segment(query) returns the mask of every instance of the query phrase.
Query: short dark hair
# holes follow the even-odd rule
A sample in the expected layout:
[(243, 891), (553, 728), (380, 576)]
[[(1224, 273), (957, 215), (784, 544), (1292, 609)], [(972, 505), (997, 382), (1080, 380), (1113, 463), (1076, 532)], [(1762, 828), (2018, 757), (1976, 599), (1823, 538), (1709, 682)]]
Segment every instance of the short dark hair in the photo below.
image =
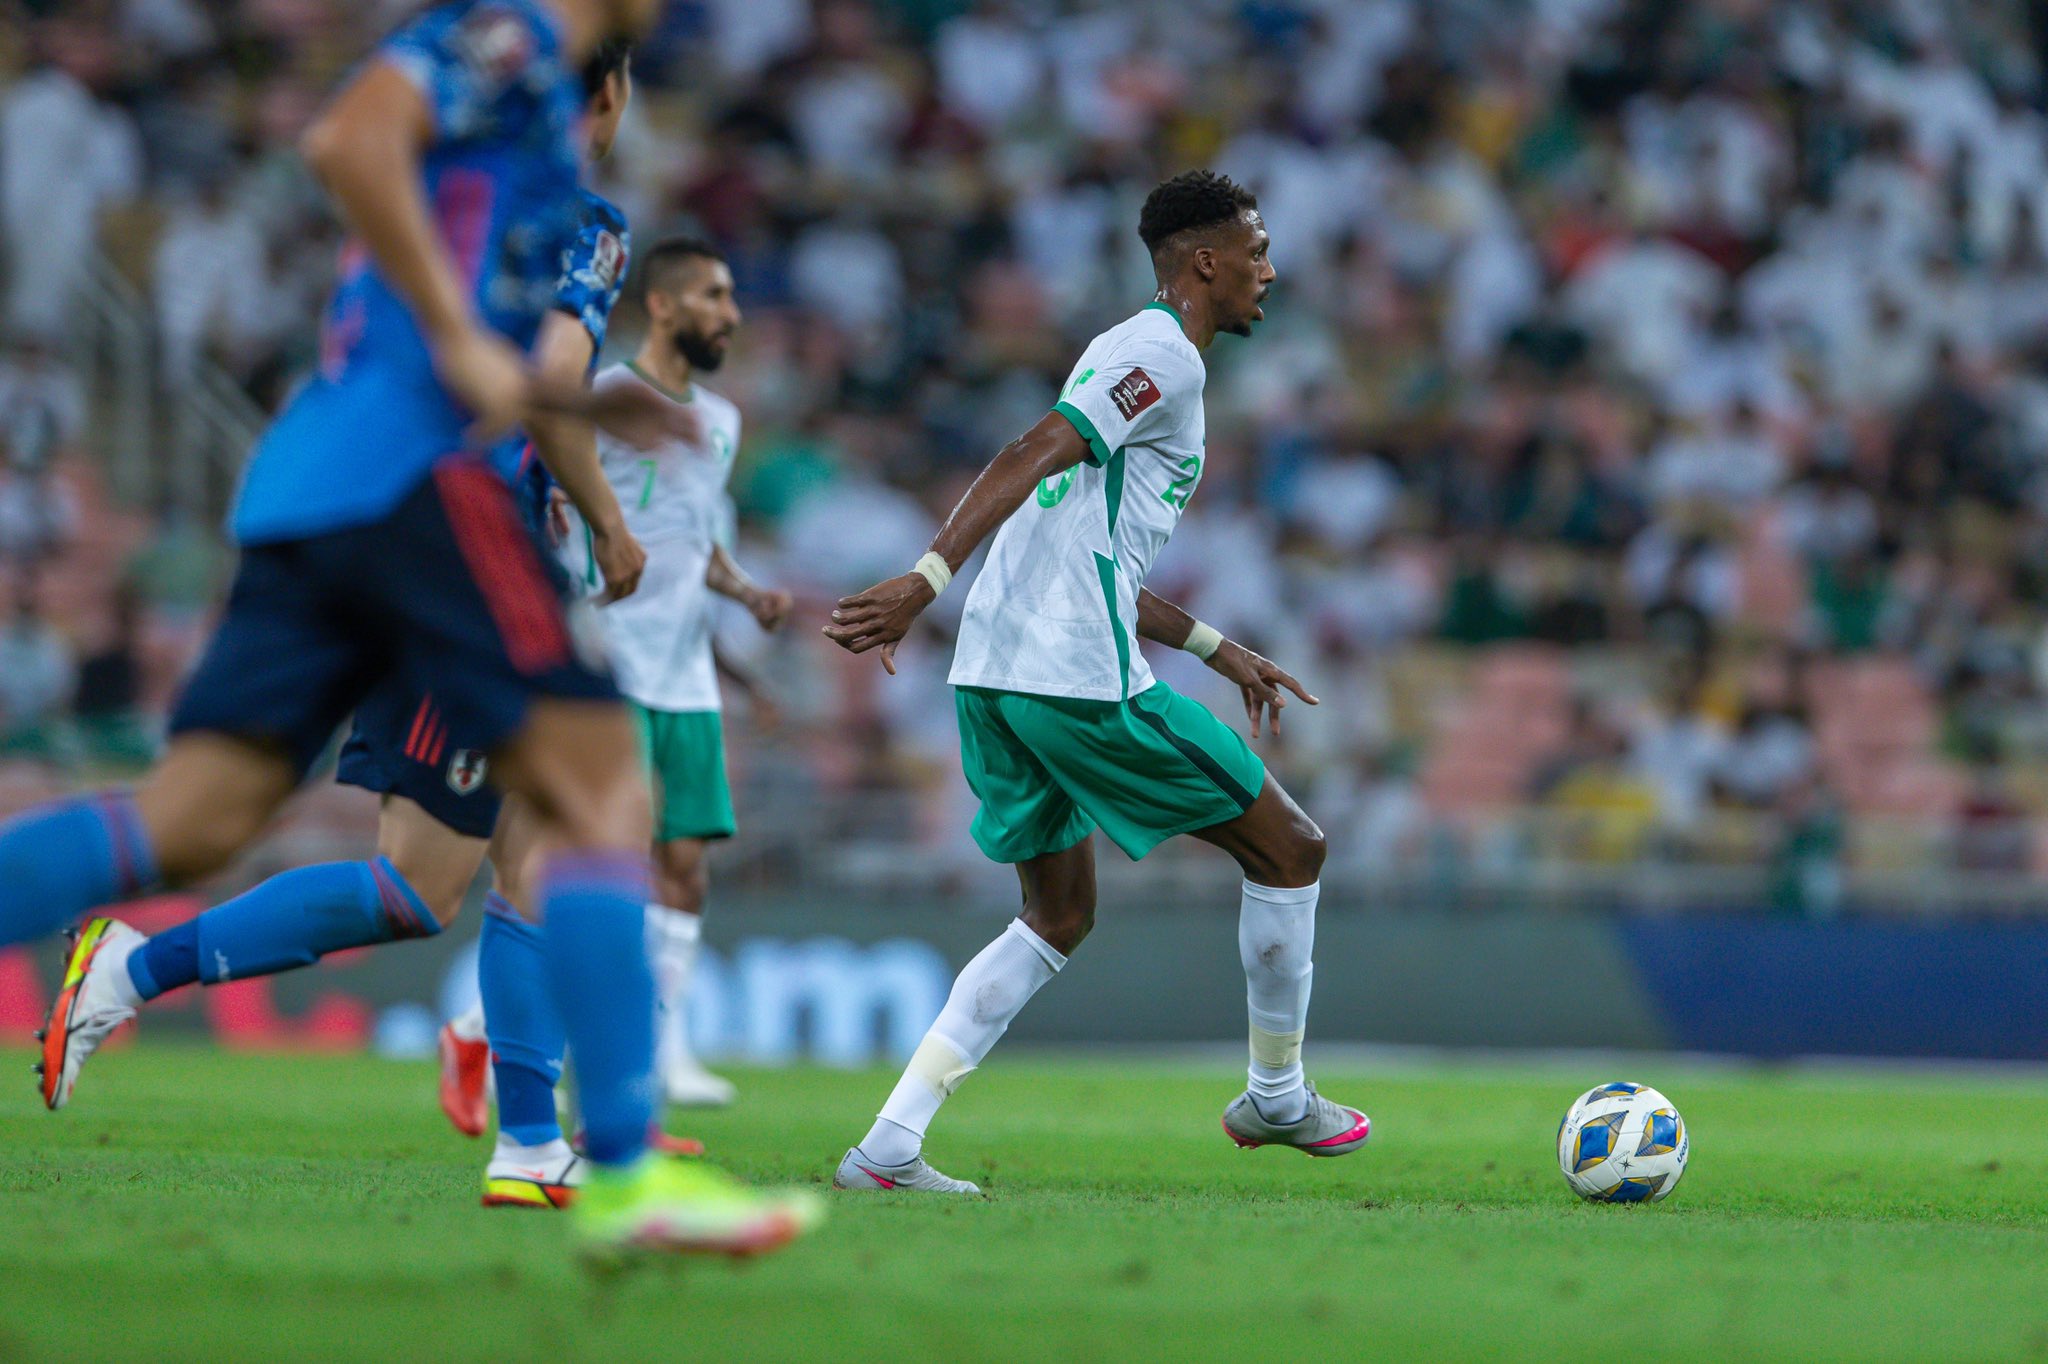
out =
[(629, 68), (634, 49), (633, 40), (624, 37), (614, 36), (602, 41), (586, 60), (582, 68), (581, 77), (586, 100), (595, 98), (602, 90), (609, 77), (616, 73), (625, 73)]
[(642, 293), (670, 286), (679, 267), (692, 260), (700, 259), (721, 262), (725, 259), (722, 251), (707, 239), (689, 234), (675, 234), (660, 239), (641, 256), (642, 274)]
[(1138, 231), (1142, 241), (1155, 257), (1178, 234), (1209, 228), (1234, 220), (1245, 210), (1257, 208), (1257, 197), (1228, 177), (1206, 170), (1191, 170), (1162, 182), (1148, 194), (1141, 211)]

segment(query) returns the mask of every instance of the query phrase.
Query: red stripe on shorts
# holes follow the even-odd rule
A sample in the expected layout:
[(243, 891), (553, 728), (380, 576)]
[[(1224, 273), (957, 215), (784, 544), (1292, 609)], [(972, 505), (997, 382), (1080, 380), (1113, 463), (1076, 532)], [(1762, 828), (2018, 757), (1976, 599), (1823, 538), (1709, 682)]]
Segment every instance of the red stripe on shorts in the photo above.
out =
[(484, 599), (514, 667), (528, 676), (563, 666), (570, 656), (570, 643), (560, 601), (541, 564), (530, 537), (518, 520), (509, 491), (499, 477), (480, 461), (462, 460), (443, 462), (434, 471), (435, 482), (461, 554)]
[(413, 722), (403, 749), (406, 756), (418, 760), (423, 729), (431, 712), (431, 699), (423, 699), (416, 711)]
[(446, 721), (437, 716), (429, 735), (427, 750), (422, 759), (427, 766), (436, 766), (440, 763), (445, 747), (447, 735)]

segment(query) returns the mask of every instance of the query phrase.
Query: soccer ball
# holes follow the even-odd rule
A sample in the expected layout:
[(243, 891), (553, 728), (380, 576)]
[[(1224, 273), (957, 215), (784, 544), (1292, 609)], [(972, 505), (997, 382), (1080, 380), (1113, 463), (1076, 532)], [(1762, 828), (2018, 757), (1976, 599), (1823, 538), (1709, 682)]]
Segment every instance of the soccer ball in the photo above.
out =
[(1614, 1082), (1595, 1087), (1577, 1099), (1562, 1118), (1558, 1133), (1558, 1158), (1564, 1178), (1574, 1192), (1589, 1201), (1616, 1202), (1658, 1201), (1670, 1195), (1684, 1172), (1689, 1154), (1689, 1132), (1671, 1101), (1653, 1088), (1631, 1082)]

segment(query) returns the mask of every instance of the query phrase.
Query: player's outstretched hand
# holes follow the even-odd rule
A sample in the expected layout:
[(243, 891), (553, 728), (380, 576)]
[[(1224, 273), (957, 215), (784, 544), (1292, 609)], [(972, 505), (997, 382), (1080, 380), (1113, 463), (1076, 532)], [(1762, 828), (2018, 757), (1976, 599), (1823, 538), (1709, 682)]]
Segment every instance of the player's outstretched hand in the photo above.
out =
[(638, 589), (647, 561), (646, 550), (629, 530), (621, 525), (607, 532), (592, 530), (591, 551), (604, 583), (605, 590), (600, 598), (600, 604), (610, 604), (630, 596)]
[(1227, 639), (1207, 661), (1210, 667), (1240, 687), (1253, 738), (1260, 735), (1262, 715), (1270, 713), (1270, 732), (1277, 736), (1280, 731), (1280, 713), (1288, 703), (1285, 692), (1290, 691), (1308, 705), (1319, 705), (1319, 699), (1307, 692), (1301, 683), (1269, 660)]
[(794, 604), (793, 595), (787, 591), (771, 589), (757, 589), (748, 596), (745, 605), (761, 628), (766, 631), (774, 631), (783, 624)]
[(692, 408), (673, 402), (641, 384), (615, 384), (596, 390), (578, 385), (562, 385), (537, 376), (533, 381), (530, 402), (533, 409), (584, 419), (635, 448), (648, 449), (670, 439), (693, 443), (702, 437), (701, 423)]
[(508, 431), (523, 417), (529, 397), (530, 374), (520, 353), (501, 337), (473, 326), (434, 347), (433, 358), (436, 373), (448, 390), (475, 416), (471, 434), (479, 443), (494, 440)]
[(895, 577), (839, 602), (832, 615), (832, 623), (822, 633), (852, 653), (863, 653), (878, 647), (882, 648), (881, 660), (886, 671), (894, 676), (894, 650), (920, 612), (936, 597), (930, 582), (915, 571)]

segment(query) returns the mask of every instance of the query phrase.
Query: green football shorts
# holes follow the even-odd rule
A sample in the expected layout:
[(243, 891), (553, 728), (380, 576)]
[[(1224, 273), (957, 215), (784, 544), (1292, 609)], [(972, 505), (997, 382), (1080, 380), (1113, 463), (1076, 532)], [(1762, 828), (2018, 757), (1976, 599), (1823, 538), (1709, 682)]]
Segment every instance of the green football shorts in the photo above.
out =
[(970, 830), (981, 851), (996, 862), (1013, 863), (1072, 847), (1098, 826), (1126, 855), (1139, 860), (1168, 837), (1231, 820), (1250, 808), (1264, 783), (1264, 764), (1243, 739), (1204, 707), (1160, 683), (1124, 702), (1071, 699), (971, 687), (955, 689), (965, 777), (981, 803)]
[(671, 712), (654, 710), (629, 701), (641, 739), (642, 755), (648, 771), (656, 802), (655, 839), (662, 842), (684, 838), (713, 839), (733, 836), (736, 826), (726, 771), (720, 711)]

